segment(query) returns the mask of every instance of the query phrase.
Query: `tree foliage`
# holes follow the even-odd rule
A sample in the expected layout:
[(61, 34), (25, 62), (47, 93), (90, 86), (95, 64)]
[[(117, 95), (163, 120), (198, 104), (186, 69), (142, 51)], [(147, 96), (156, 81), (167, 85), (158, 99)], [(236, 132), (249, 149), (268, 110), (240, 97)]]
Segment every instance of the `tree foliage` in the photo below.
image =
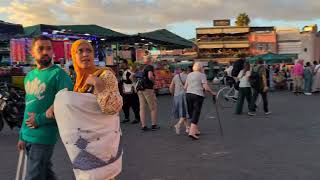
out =
[(235, 23), (236, 23), (237, 26), (249, 26), (250, 22), (250, 20), (249, 16), (245, 13), (240, 13), (237, 18)]

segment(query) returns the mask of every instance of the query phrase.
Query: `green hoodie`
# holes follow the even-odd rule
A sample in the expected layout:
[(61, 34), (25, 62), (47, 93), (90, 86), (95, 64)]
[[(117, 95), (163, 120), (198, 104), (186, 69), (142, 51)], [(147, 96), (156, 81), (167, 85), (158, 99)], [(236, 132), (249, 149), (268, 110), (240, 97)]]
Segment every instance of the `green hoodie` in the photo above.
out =
[[(56, 94), (62, 89), (68, 88), (68, 90), (72, 90), (73, 86), (70, 78), (65, 71), (56, 65), (54, 65), (46, 69), (40, 70), (36, 68), (32, 71), (28, 73), (24, 81), (24, 84), (26, 92), (26, 106), (22, 126), (20, 131), (20, 135), (19, 139), (23, 141), (39, 144), (56, 144), (58, 135), (58, 130), (57, 125), (54, 119), (46, 119), (46, 113), (47, 109), (53, 104)], [(35, 120), (38, 127), (34, 129), (28, 127), (25, 122), (29, 117), (28, 113), (35, 113)]]

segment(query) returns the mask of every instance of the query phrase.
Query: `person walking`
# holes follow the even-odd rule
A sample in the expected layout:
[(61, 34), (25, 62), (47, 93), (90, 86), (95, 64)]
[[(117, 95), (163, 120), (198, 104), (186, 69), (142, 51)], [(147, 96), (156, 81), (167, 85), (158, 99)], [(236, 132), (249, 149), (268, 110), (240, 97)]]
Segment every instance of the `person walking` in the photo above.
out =
[(232, 78), (234, 79), (234, 83), (233, 85), (235, 89), (235, 91), (233, 99), (234, 100), (236, 101), (238, 97), (239, 91), (239, 83), (236, 81), (240, 71), (242, 70), (244, 66), (245, 60), (243, 56), (244, 55), (240, 55), (240, 59), (236, 61), (233, 63), (233, 67), (231, 73)]
[(238, 76), (238, 80), (240, 81), (239, 86), (239, 96), (237, 100), (237, 103), (235, 113), (237, 114), (241, 114), (242, 112), (244, 102), (245, 98), (247, 101), (249, 111), (250, 109), (251, 102), (252, 96), (251, 87), (250, 85), (249, 78), (251, 74), (250, 67), (250, 65), (247, 61), (244, 65), (244, 66), (243, 70), (241, 70)]
[(298, 94), (304, 92), (302, 91), (303, 81), (303, 60), (297, 60), (297, 61), (294, 66), (293, 68), (293, 72), (294, 88), (294, 92), (297, 96)]
[(198, 123), (200, 118), (201, 111), (204, 98), (204, 91), (210, 92), (215, 97), (216, 93), (212, 91), (208, 85), (207, 81), (206, 76), (203, 72), (203, 69), (200, 63), (196, 62), (193, 66), (193, 72), (189, 74), (188, 73), (187, 79), (185, 84), (187, 103), (189, 118), (191, 119), (191, 123), (189, 133), (189, 137), (195, 140), (199, 139), (200, 132), (198, 127)]
[(71, 54), (74, 67), (77, 76), (75, 85), (73, 91), (62, 91), (57, 94), (54, 104), (55, 112), (62, 141), (67, 151), (71, 161), (76, 179), (98, 180), (113, 180), (122, 171), (122, 151), (121, 134), (119, 113), (122, 108), (123, 101), (119, 91), (117, 78), (111, 68), (99, 68), (94, 65), (94, 50), (92, 46), (88, 41), (82, 39), (74, 42), (71, 48)]
[(180, 129), (183, 124), (186, 128), (186, 132), (189, 133), (189, 130), (190, 126), (187, 120), (188, 116), (187, 108), (186, 95), (184, 88), (184, 86), (186, 82), (187, 76), (186, 69), (182, 68), (181, 69), (181, 73), (176, 74), (172, 80), (172, 81), (169, 88), (170, 92), (174, 97), (173, 104), (173, 112), (174, 118), (179, 120), (177, 124), (173, 127), (175, 127), (176, 134), (180, 134)]
[(314, 64), (313, 80), (312, 87), (312, 92), (316, 93), (320, 91), (320, 63), (319, 65), (317, 61), (315, 61)]
[(252, 116), (256, 115), (256, 102), (259, 95), (260, 94), (261, 94), (263, 102), (263, 106), (265, 114), (267, 115), (271, 114), (268, 107), (268, 101), (267, 94), (268, 90), (266, 74), (266, 69), (263, 63), (263, 60), (258, 60), (257, 65), (254, 67), (252, 69), (250, 78), (252, 78), (254, 75), (257, 76), (257, 86), (255, 87), (251, 86), (253, 90), (253, 94), (252, 99), (250, 105), (250, 110), (248, 113), (248, 115)]
[(304, 69), (304, 94), (307, 95), (312, 95), (311, 91), (312, 87), (313, 73), (312, 66), (311, 68), (311, 64), (312, 63), (308, 62), (307, 61), (306, 66)]
[(35, 60), (36, 68), (27, 74), (24, 81), (24, 85), (26, 93), (25, 99), (26, 101), (26, 106), (23, 120), (19, 135), (18, 148), (20, 150), (25, 150), (27, 161), (26, 175), (25, 180), (37, 180), (41, 179), (52, 180), (58, 179), (52, 169), (53, 164), (51, 159), (53, 154), (54, 148), (58, 138), (58, 129), (55, 121), (53, 104), (56, 94), (61, 90), (66, 88), (72, 90), (73, 87), (71, 79), (65, 71), (56, 65), (52, 65), (53, 51), (52, 40), (49, 38), (44, 36), (40, 36), (33, 39), (31, 49), (31, 53)]
[(140, 122), (140, 118), (139, 99), (137, 93), (134, 88), (134, 84), (132, 80), (132, 76), (134, 76), (134, 73), (136, 69), (133, 64), (129, 70), (128, 65), (128, 61), (124, 60), (123, 59), (122, 66), (124, 68), (124, 72), (122, 75), (120, 83), (122, 88), (121, 87), (122, 91), (121, 94), (123, 98), (123, 106), (122, 108), (125, 115), (125, 119), (121, 122), (123, 123), (130, 122), (130, 107), (131, 107), (134, 113), (135, 117), (135, 119), (130, 123), (135, 124)]
[(151, 64), (152, 62), (150, 57), (145, 59), (145, 63), (146, 65), (143, 70), (142, 84), (143, 88), (143, 89), (139, 90), (138, 93), (139, 101), (140, 105), (140, 109), (141, 129), (143, 131), (148, 131), (149, 129), (146, 123), (146, 119), (145, 114), (147, 104), (148, 105), (151, 112), (151, 117), (152, 123), (151, 130), (155, 131), (156, 130), (160, 129), (160, 128), (157, 123), (157, 99), (154, 90), (154, 80), (155, 82), (154, 68)]

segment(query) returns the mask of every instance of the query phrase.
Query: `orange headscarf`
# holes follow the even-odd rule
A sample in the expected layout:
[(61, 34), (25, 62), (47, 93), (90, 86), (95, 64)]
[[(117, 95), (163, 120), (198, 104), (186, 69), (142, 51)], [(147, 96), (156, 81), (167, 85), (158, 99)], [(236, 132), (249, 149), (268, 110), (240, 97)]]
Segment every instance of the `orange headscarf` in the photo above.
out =
[(83, 88), (87, 79), (89, 76), (90, 75), (95, 73), (95, 72), (99, 69), (95, 67), (97, 66), (93, 66), (89, 68), (83, 69), (79, 67), (76, 61), (76, 55), (78, 48), (81, 44), (88, 44), (92, 51), (93, 52), (94, 50), (92, 46), (88, 41), (81, 39), (76, 41), (72, 44), (71, 51), (71, 55), (73, 62), (74, 69), (76, 74), (76, 80), (74, 88), (74, 91), (79, 92), (81, 88)]

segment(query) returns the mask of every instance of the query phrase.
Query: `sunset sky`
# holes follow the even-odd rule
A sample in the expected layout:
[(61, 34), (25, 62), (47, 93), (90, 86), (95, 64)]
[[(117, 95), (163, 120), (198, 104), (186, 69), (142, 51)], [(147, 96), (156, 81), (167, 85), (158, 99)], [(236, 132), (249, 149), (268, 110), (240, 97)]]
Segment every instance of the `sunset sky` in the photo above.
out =
[(22, 24), (25, 26), (39, 24), (95, 24), (124, 33), (130, 34), (149, 31), (162, 28), (165, 28), (185, 38), (193, 38), (195, 35), (195, 28), (200, 27), (211, 27), (213, 19), (234, 19), (240, 12), (246, 12), (250, 17), (252, 26), (296, 27), (301, 28), (305, 25), (316, 24), (320, 25), (320, 5), (319, 1), (311, 0), (267, 0), (170, 0), (172, 1), (164, 0), (0, 0), (0, 19), (9, 22)]

